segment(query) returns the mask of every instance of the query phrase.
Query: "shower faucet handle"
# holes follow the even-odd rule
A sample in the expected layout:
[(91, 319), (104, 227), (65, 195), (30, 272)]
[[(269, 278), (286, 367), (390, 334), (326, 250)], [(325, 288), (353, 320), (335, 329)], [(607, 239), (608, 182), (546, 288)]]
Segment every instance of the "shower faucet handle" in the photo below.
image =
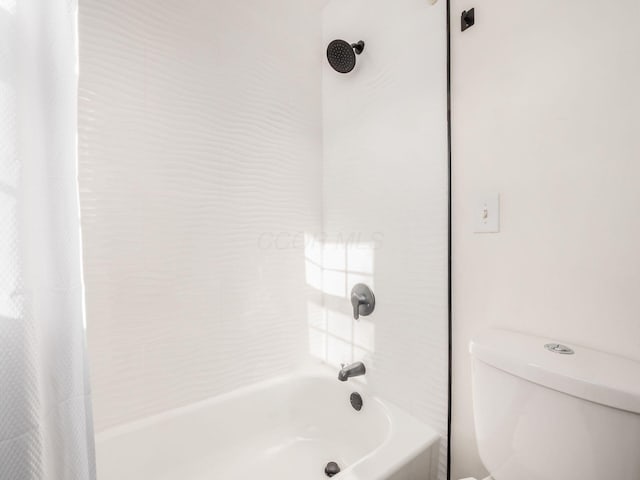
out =
[(356, 294), (352, 292), (351, 301), (353, 309), (353, 313), (354, 319), (358, 320), (360, 313), (360, 307), (368, 304), (365, 296)]
[(353, 307), (353, 313), (354, 319), (359, 320), (360, 315), (367, 316), (373, 312), (375, 308), (375, 297), (371, 289), (366, 284), (357, 284), (352, 288), (351, 295), (351, 303)]

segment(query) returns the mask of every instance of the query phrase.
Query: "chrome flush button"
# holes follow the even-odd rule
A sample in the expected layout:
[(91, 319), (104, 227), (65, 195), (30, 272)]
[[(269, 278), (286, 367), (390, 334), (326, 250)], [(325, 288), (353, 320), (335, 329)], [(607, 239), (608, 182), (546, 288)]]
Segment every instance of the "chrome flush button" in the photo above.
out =
[(566, 355), (572, 355), (575, 353), (574, 350), (569, 347), (568, 346), (556, 343), (550, 343), (545, 345), (545, 348), (551, 352)]

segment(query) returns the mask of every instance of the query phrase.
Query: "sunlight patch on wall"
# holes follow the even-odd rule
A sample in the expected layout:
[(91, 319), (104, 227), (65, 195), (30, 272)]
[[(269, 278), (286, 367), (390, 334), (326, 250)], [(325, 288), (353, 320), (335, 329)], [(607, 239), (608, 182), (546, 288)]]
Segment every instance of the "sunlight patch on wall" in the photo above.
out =
[(308, 303), (309, 355), (335, 367), (361, 359), (375, 351), (375, 325), (371, 320), (363, 317), (358, 321), (354, 321), (350, 297), (351, 288), (358, 283), (364, 283), (374, 289), (375, 241), (361, 240), (362, 234), (351, 233), (346, 235), (340, 234), (330, 238), (326, 235), (316, 236), (305, 233), (305, 259), (307, 284), (323, 293), (323, 304)]

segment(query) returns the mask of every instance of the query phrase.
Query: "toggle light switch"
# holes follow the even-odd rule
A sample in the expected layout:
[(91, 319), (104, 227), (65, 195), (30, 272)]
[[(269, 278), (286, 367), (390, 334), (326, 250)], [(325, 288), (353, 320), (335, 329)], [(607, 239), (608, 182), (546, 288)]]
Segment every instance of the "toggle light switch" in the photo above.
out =
[(496, 233), (500, 231), (500, 205), (499, 194), (494, 194), (478, 195), (473, 205), (474, 227), (474, 233)]

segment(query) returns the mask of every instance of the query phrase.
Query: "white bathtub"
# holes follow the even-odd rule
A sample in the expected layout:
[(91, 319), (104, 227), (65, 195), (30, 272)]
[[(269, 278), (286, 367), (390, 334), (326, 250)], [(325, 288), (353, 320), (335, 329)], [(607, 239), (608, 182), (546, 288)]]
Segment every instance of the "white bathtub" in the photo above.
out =
[[(328, 478), (323, 471), (329, 461), (337, 462), (342, 471), (332, 478), (343, 480), (429, 480), (434, 478), (439, 438), (434, 430), (392, 405), (366, 394), (365, 388), (352, 381), (342, 383), (332, 376), (314, 373), (281, 378), (250, 386), (225, 395), (106, 431), (97, 436), (96, 441), (99, 480), (320, 480)], [(355, 390), (363, 396), (363, 408), (358, 413), (350, 404), (350, 394)]]

